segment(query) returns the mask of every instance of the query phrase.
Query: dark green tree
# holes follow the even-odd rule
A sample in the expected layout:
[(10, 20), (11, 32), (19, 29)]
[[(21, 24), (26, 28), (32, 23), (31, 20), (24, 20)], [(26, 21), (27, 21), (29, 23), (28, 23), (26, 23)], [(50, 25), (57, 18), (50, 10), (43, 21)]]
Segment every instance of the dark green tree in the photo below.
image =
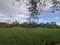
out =
[(50, 25), (51, 28), (57, 28), (58, 27), (56, 23), (57, 22), (51, 22)]

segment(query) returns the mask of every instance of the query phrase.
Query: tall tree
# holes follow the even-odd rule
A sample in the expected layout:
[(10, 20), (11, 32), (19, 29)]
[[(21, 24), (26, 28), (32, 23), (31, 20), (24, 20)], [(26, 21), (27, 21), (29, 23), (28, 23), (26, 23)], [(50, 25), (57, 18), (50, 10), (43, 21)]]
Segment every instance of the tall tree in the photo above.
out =
[[(38, 21), (39, 17), (37, 16), (41, 13), (39, 13), (38, 6), (37, 7), (38, 2), (40, 2), (40, 0), (29, 0), (29, 5), (28, 10), (30, 13), (30, 23), (33, 22), (31, 19), (34, 19)], [(41, 9), (40, 11), (42, 11)], [(41, 4), (42, 3), (40, 3), (40, 4)]]
[(30, 21), (31, 23), (31, 18), (36, 19), (37, 18), (38, 19), (37, 15), (38, 13), (37, 6), (37, 2), (38, 1), (32, 0), (29, 1), (29, 5), (30, 7), (28, 9), (29, 12), (31, 12), (30, 17)]
[[(29, 0), (29, 3), (30, 7), (28, 9), (31, 14), (30, 15), (30, 20), (32, 18), (37, 20), (38, 22), (39, 17), (37, 16), (41, 14), (42, 11), (43, 13), (45, 6), (46, 8), (46, 2), (49, 0), (43, 0), (43, 2), (40, 1), (42, 0)], [(52, 5), (55, 6), (59, 7), (60, 3), (60, 2), (56, 0), (52, 0)], [(39, 6), (38, 5), (39, 2), (39, 5), (40, 5), (42, 6)], [(58, 10), (57, 8), (56, 10)], [(53, 11), (55, 11), (54, 9)], [(50, 1), (50, 3), (51, 3), (51, 2)], [(44, 4), (42, 4), (42, 3), (43, 3)], [(39, 7), (39, 8), (38, 9), (38, 7)], [(42, 7), (42, 8), (41, 9), (41, 7)], [(31, 23), (31, 20), (30, 21)]]
[[(35, 22), (31, 20), (33, 19), (37, 21), (39, 20), (39, 19), (38, 15), (42, 14), (40, 13), (43, 12), (45, 8), (48, 8), (46, 7), (48, 3), (46, 3), (50, 0), (27, 0), (28, 2), (28, 4), (25, 4), (28, 6), (28, 10), (30, 13), (30, 19), (29, 17), (30, 21), (31, 22)], [(60, 5), (60, 2), (56, 0), (51, 0), (53, 5), (53, 6), (57, 6)], [(21, 0), (14, 0), (20, 3)], [(54, 12), (56, 10), (51, 11)], [(22, 0), (24, 1), (26, 0)], [(50, 1), (49, 3), (51, 3)], [(14, 4), (14, 3), (13, 2), (13, 4)], [(57, 8), (57, 10), (58, 10), (58, 9)]]
[(37, 22), (39, 19), (38, 15), (42, 14), (40, 13), (43, 12), (45, 7), (46, 7), (46, 4), (47, 0), (42, 0), (44, 1), (40, 0), (29, 0), (29, 6), (28, 10), (30, 13), (30, 22), (34, 22), (31, 20), (32, 18), (35, 19)]

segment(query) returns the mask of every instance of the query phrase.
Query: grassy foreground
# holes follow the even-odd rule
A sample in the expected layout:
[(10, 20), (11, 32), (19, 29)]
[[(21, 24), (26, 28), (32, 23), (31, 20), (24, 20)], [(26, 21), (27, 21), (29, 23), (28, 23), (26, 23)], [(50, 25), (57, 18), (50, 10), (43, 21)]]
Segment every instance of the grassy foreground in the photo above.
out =
[[(0, 45), (46, 45), (47, 42), (49, 44), (52, 43), (51, 45), (55, 42), (55, 43), (60, 43), (60, 29), (48, 29), (48, 28), (21, 28), (21, 27), (16, 27), (16, 28), (0, 28)], [(53, 42), (53, 43), (52, 43)]]

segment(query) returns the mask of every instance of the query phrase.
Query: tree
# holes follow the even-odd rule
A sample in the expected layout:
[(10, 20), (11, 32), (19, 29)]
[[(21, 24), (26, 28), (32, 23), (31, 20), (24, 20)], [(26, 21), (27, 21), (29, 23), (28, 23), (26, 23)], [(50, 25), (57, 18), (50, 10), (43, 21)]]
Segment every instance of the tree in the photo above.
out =
[[(32, 19), (36, 20), (38, 23), (39, 18), (38, 15), (40, 15), (45, 9), (43, 8), (46, 8), (47, 4), (46, 2), (48, 2), (48, 0), (42, 0), (44, 1), (40, 0), (28, 0), (28, 3), (24, 3), (26, 4), (27, 7), (28, 5), (28, 10), (30, 13), (30, 18), (29, 16), (30, 22), (30, 23), (34, 21)], [(60, 4), (60, 2), (56, 0), (52, 0), (53, 7), (54, 6), (59, 6)], [(20, 1), (22, 0), (14, 0), (17, 1), (20, 5)], [(56, 11), (54, 10), (51, 12), (54, 13)], [(23, 1), (24, 1), (25, 0), (23, 0)], [(51, 3), (51, 2), (50, 1), (50, 3)], [(14, 3), (13, 2), (13, 4), (14, 4)]]
[(40, 23), (39, 25), (40, 27), (44, 27), (44, 23)]
[(60, 1), (56, 0), (51, 0), (53, 1), (53, 5), (56, 6), (58, 6), (59, 8), (60, 2)]
[(18, 21), (16, 21), (12, 23), (12, 26), (19, 26), (20, 25)]
[(57, 28), (58, 27), (56, 23), (57, 22), (51, 22), (50, 25), (51, 28)]
[(38, 19), (38, 15), (37, 17), (38, 13), (37, 6), (37, 1), (35, 0), (30, 0), (29, 2), (29, 6), (30, 6), (28, 9), (30, 13), (31, 11), (30, 18), (30, 23), (31, 21), (32, 23), (31, 18), (39, 20)]
[[(60, 9), (60, 1), (55, 0), (51, 0), (53, 1), (53, 7), (59, 7)], [(52, 13), (56, 13), (54, 12), (59, 11), (59, 9), (54, 8), (51, 12)]]
[[(43, 4), (42, 5), (41, 0), (29, 0), (29, 3), (30, 7), (28, 9), (31, 14), (30, 15), (30, 20), (32, 18), (37, 20), (38, 22), (39, 18), (38, 15), (42, 14), (40, 13), (43, 12), (46, 5), (45, 2), (48, 0), (43, 0)], [(55, 6), (59, 7), (60, 3), (60, 2), (56, 0), (52, 0), (53, 4), (52, 2), (54, 8), (54, 6)], [(58, 9), (51, 11), (54, 13), (56, 11), (58, 11)], [(37, 5), (38, 3), (40, 3), (38, 4), (43, 6), (39, 6), (39, 9)], [(41, 9), (41, 7), (42, 7), (42, 8)], [(38, 9), (37, 10), (37, 8), (38, 8)], [(31, 23), (31, 20), (30, 21)]]
[[(43, 12), (46, 5), (45, 2), (47, 0), (43, 0), (43, 5), (41, 1), (42, 0), (29, 0), (29, 4), (27, 5), (29, 5), (28, 10), (30, 13), (30, 22), (34, 22), (31, 20), (32, 18), (35, 19), (37, 22), (39, 19), (38, 15), (42, 14), (40, 13)], [(39, 7), (38, 5), (39, 2)], [(41, 6), (40, 7), (40, 5), (41, 5)], [(42, 8), (41, 9), (41, 7), (42, 7)], [(43, 7), (44, 7), (44, 8), (43, 9)]]
[(4, 22), (0, 22), (0, 28), (12, 28), (12, 25)]
[(49, 28), (50, 26), (51, 25), (47, 22), (48, 23), (44, 24), (44, 27)]

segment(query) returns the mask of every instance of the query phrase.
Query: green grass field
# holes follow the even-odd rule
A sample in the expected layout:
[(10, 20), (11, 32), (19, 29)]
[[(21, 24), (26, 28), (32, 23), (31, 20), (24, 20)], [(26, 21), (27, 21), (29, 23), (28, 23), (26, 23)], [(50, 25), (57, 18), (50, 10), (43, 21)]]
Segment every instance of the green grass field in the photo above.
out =
[(52, 42), (58, 42), (59, 44), (60, 40), (60, 29), (55, 29), (41, 28), (25, 28), (18, 27), (14, 28), (0, 28), (0, 45), (45, 45), (47, 41), (48, 43)]

